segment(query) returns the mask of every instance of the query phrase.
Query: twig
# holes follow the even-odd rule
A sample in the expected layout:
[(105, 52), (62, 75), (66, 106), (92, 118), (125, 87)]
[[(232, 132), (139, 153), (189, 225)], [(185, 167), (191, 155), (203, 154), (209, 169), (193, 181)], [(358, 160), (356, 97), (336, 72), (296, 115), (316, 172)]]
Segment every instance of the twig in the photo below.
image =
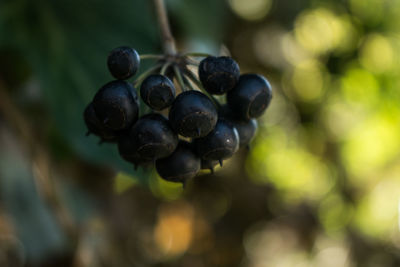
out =
[(176, 50), (175, 41), (171, 33), (165, 5), (164, 0), (154, 0), (155, 9), (157, 14), (158, 21), (161, 33), (161, 35), (163, 46), (164, 53), (167, 55), (174, 55), (176, 54)]
[(181, 88), (182, 92), (185, 91), (186, 91), (185, 84), (183, 80), (181, 72), (179, 68), (175, 65), (173, 67), (176, 77)]

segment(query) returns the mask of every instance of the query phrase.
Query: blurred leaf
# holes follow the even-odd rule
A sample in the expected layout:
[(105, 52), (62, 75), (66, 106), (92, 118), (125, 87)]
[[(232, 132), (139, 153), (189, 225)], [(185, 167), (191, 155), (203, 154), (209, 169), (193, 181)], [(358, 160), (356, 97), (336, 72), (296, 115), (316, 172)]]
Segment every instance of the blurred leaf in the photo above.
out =
[[(56, 1), (43, 0), (35, 1), (3, 1), (0, 5), (0, 42), (2, 46), (9, 46), (17, 48), (27, 58), (40, 82), (43, 92), (43, 99), (56, 127), (78, 154), (85, 159), (98, 163), (111, 165), (117, 168), (132, 172), (133, 168), (121, 160), (114, 145), (105, 144), (101, 146), (97, 146), (98, 138), (93, 137), (85, 138), (86, 129), (82, 117), (83, 110), (101, 86), (112, 79), (106, 68), (106, 59), (109, 51), (115, 47), (122, 45), (129, 45), (136, 48), (141, 53), (153, 52), (157, 47), (158, 39), (155, 25), (149, 2), (145, 0), (112, 2), (103, 0), (75, 1), (64, 0)], [(134, 176), (144, 178), (143, 171)]]

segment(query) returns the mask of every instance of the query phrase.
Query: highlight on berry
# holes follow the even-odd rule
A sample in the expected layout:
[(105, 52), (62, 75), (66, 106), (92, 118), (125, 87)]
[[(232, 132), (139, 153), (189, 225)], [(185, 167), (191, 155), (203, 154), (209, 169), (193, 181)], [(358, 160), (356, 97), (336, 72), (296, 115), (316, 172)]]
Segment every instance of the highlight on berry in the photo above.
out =
[[(135, 169), (139, 167), (147, 168), (152, 165), (164, 180), (185, 184), (187, 180), (196, 176), (201, 169), (208, 169), (213, 173), (215, 165), (223, 165), (223, 160), (230, 158), (241, 148), (248, 148), (257, 131), (257, 118), (264, 114), (272, 98), (272, 92), (270, 84), (266, 78), (258, 74), (241, 74), (238, 63), (231, 57), (197, 53), (157, 55), (141, 55), (132, 47), (122, 46), (112, 50), (108, 57), (107, 63), (111, 76), (116, 78), (100, 88), (84, 111), (84, 120), (88, 129), (87, 135), (92, 134), (100, 138), (100, 142), (116, 143), (121, 157), (134, 165)], [(140, 60), (151, 59), (156, 61), (154, 66), (144, 71), (131, 82), (125, 80), (135, 76), (140, 67)]]

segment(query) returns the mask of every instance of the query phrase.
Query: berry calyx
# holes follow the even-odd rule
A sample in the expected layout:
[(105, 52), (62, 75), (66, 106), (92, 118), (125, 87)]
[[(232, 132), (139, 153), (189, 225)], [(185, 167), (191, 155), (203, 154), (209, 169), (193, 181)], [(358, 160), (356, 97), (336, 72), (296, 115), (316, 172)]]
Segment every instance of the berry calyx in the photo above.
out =
[(143, 82), (140, 89), (140, 94), (143, 101), (150, 107), (155, 110), (163, 110), (171, 105), (175, 97), (175, 88), (173, 82), (167, 77), (163, 75), (158, 74), (154, 74), (147, 77)]
[(110, 82), (105, 85), (98, 91), (93, 100), (93, 107), (97, 117), (104, 125), (106, 127), (113, 130), (121, 130), (129, 128), (138, 119), (139, 111), (139, 105), (137, 98), (136, 91), (130, 83), (118, 80)]
[(272, 90), (270, 85), (266, 78), (260, 75), (256, 74), (245, 74), (240, 76), (239, 81), (233, 89), (227, 93), (227, 102), (230, 108), (241, 118), (247, 120), (261, 116), (265, 111), (269, 105), (272, 98)]
[(194, 140), (196, 151), (201, 158), (207, 160), (219, 160), (222, 165), (222, 160), (230, 157), (238, 150), (239, 146), (239, 138), (238, 133), (231, 123), (223, 119), (219, 119), (213, 131), (208, 134), (207, 136), (200, 138)]
[(186, 180), (196, 176), (200, 169), (201, 162), (199, 157), (193, 152), (191, 144), (185, 141), (180, 141), (175, 151), (168, 157), (156, 160), (155, 166), (158, 173), (160, 177), (168, 181), (175, 182), (179, 182), (185, 184)]
[(112, 50), (109, 55), (107, 62), (108, 68), (111, 74), (117, 79), (122, 80), (127, 79), (131, 77), (136, 74), (136, 73), (139, 68), (140, 63), (140, 59), (139, 55), (136, 50), (130, 47), (125, 46), (121, 46)]
[(203, 137), (210, 133), (214, 128), (217, 122), (218, 117), (216, 108), (210, 99), (202, 93), (197, 91), (188, 91), (182, 93), (174, 100), (169, 113), (169, 119), (172, 127), (175, 131), (183, 136), (194, 138)]
[(233, 89), (237, 82), (239, 78), (240, 72), (239, 65), (230, 57), (223, 56), (217, 57), (209, 56), (204, 59), (200, 62), (199, 69), (199, 77), (202, 84), (207, 91), (211, 94), (221, 95)]
[(163, 116), (159, 114), (148, 114), (141, 117), (131, 129), (129, 135), (133, 149), (140, 158), (149, 160), (153, 160), (165, 157), (171, 154), (175, 150), (178, 143), (178, 137), (171, 128), (167, 119)]
[(207, 170), (207, 169), (211, 171), (211, 173), (214, 173), (214, 167), (219, 164), (221, 163), (217, 160), (209, 160), (201, 159), (201, 169), (206, 170)]

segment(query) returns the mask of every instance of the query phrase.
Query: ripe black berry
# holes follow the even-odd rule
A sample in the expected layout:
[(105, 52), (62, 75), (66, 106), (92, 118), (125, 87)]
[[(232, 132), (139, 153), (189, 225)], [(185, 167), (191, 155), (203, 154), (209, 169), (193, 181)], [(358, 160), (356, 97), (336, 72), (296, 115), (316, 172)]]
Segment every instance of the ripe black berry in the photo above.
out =
[(174, 101), (169, 113), (169, 118), (172, 128), (178, 133), (186, 137), (196, 138), (205, 136), (213, 130), (216, 124), (218, 116), (217, 111), (214, 105), (208, 97), (202, 93), (197, 91), (188, 91), (180, 94)]
[(201, 61), (199, 68), (199, 77), (204, 87), (210, 94), (214, 94), (221, 95), (233, 89), (237, 82), (239, 78), (240, 72), (239, 66), (232, 58), (223, 56), (221, 57), (217, 57), (209, 56)]
[(108, 128), (114, 130), (119, 130), (126, 129), (132, 125), (138, 119), (139, 109), (139, 104), (137, 100), (137, 96), (135, 90), (130, 83), (118, 80), (110, 82), (105, 85), (98, 91), (93, 100), (93, 106), (98, 119)]
[(240, 142), (239, 146), (244, 147), (248, 146), (255, 135), (258, 127), (258, 123), (257, 123), (256, 119), (251, 119), (247, 121), (246, 120), (242, 120), (236, 116), (236, 114), (226, 105), (225, 105), (220, 108), (219, 112), (219, 116), (220, 116), (229, 121), (235, 127), (238, 132)]
[(178, 137), (171, 128), (167, 119), (163, 116), (159, 114), (147, 114), (140, 118), (131, 129), (129, 135), (134, 149), (139, 157), (145, 159), (152, 160), (165, 157), (171, 154), (175, 150), (178, 143)]
[(129, 47), (124, 46), (113, 49), (108, 56), (107, 64), (110, 72), (116, 79), (122, 80), (127, 79), (135, 75), (139, 67), (140, 63), (140, 58), (136, 50)]
[(141, 97), (144, 102), (154, 110), (161, 110), (170, 106), (175, 98), (175, 88), (173, 82), (167, 77), (163, 75), (158, 74), (154, 74), (147, 77), (143, 82), (141, 86), (140, 91)]
[(159, 175), (164, 179), (168, 181), (175, 182), (180, 182), (185, 184), (186, 180), (194, 177), (199, 172), (200, 168), (201, 161), (192, 150), (192, 147), (190, 143), (184, 141), (180, 141), (175, 151), (168, 157), (156, 160), (156, 169)]
[(237, 130), (226, 120), (220, 119), (217, 123), (213, 131), (208, 134), (207, 136), (193, 140), (198, 154), (202, 159), (209, 160), (220, 160), (225, 159), (230, 157), (238, 150), (239, 146), (239, 138)]
[(150, 164), (152, 161), (143, 158), (139, 155), (131, 137), (127, 134), (122, 134), (118, 139), (118, 150), (121, 157), (125, 160), (133, 164), (135, 168), (136, 169), (138, 165), (146, 166)]
[(237, 115), (243, 119), (248, 120), (252, 118), (256, 118), (262, 115), (268, 106), (272, 98), (272, 92), (271, 87), (269, 83), (263, 76), (255, 74), (245, 74), (240, 76), (239, 80), (235, 87), (227, 93), (227, 102), (229, 106)]
[(88, 129), (88, 134), (94, 134), (100, 137), (101, 138), (101, 142), (113, 142), (117, 140), (117, 138), (118, 134), (114, 131), (106, 128), (102, 123), (97, 117), (93, 108), (93, 107), (92, 103), (89, 103), (84, 112), (84, 120), (86, 125)]

